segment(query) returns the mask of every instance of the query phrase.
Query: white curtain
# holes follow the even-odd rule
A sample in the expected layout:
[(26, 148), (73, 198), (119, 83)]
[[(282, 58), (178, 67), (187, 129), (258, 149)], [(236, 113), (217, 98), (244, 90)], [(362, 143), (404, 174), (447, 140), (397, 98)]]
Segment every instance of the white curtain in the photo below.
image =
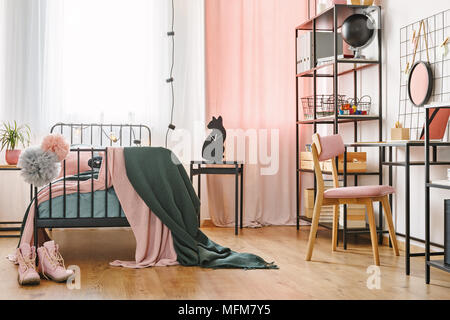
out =
[[(73, 122), (136, 123), (148, 125), (152, 130), (152, 146), (164, 146), (167, 127), (170, 122), (172, 97), (169, 84), (165, 82), (170, 74), (172, 45), (167, 33), (170, 29), (172, 17), (171, 0), (0, 0), (0, 123), (15, 120), (19, 123), (31, 125), (34, 143), (38, 143), (55, 122)], [(175, 53), (174, 80), (175, 96), (174, 123), (178, 129), (194, 132), (197, 126), (204, 127), (205, 98), (204, 87), (204, 0), (175, 0)], [(5, 185), (21, 180), (16, 175), (0, 173), (0, 201), (0, 221), (6, 213), (10, 219), (23, 216), (23, 204), (27, 199), (26, 186), (18, 187), (14, 194), (6, 195)], [(169, 147), (176, 145), (177, 133), (169, 135)], [(3, 152), (0, 156), (0, 163), (4, 162)]]
[[(144, 123), (151, 126), (155, 145), (163, 145), (167, 127), (170, 121), (171, 92), (170, 85), (166, 83), (170, 69), (171, 41), (167, 34), (171, 24), (171, 0), (1, 0), (5, 17), (3, 31), (3, 102), (0, 107), (0, 120), (17, 120), (31, 125), (35, 138), (39, 139), (48, 132), (51, 124), (61, 121), (70, 122)], [(175, 64), (174, 71), (175, 101), (174, 122), (177, 127), (192, 131), (196, 122), (204, 123), (204, 39), (203, 0), (175, 0)]]

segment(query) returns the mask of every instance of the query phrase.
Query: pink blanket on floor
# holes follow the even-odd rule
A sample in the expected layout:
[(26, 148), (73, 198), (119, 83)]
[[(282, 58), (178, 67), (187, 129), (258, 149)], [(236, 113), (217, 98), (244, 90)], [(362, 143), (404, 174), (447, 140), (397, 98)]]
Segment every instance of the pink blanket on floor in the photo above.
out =
[[(110, 263), (113, 266), (119, 266), (131, 268), (143, 268), (155, 266), (161, 266), (178, 265), (177, 256), (173, 244), (172, 236), (170, 231), (151, 211), (145, 203), (136, 192), (127, 178), (123, 148), (108, 148), (108, 188), (113, 186), (117, 196), (129, 223), (133, 231), (136, 241), (135, 261), (121, 261), (117, 260)], [(34, 217), (35, 211), (32, 206), (29, 212), (23, 233), (21, 243), (28, 243), (32, 246), (33, 238)], [(94, 180), (94, 191), (105, 189), (105, 169), (103, 164), (99, 173), (98, 179)], [(57, 182), (52, 185), (52, 198), (63, 195), (64, 186), (63, 182)], [(77, 181), (66, 181), (66, 194), (76, 193), (78, 189), (78, 185)], [(91, 180), (80, 181), (80, 193), (86, 193), (91, 192)], [(38, 198), (38, 203), (49, 200), (49, 189), (47, 188), (39, 193)]]

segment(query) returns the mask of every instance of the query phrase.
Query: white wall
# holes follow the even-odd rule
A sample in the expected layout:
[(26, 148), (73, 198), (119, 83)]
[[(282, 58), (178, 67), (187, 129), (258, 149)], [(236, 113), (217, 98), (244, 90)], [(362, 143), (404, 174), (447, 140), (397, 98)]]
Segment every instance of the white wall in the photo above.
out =
[[(383, 6), (383, 120), (383, 140), (390, 139), (390, 129), (398, 119), (400, 72), (400, 29), (404, 26), (450, 8), (449, 0), (422, 1), (418, 0), (383, 0)], [(411, 172), (411, 236), (424, 240), (424, 167), (412, 167)], [(444, 205), (442, 200), (450, 197), (449, 191), (432, 190), (431, 199), (431, 240), (436, 243), (443, 244)], [(398, 232), (405, 233), (405, 168), (394, 168), (394, 185), (398, 191), (394, 199), (393, 209), (396, 228)], [(364, 70), (359, 78), (359, 84), (361, 88), (360, 94), (367, 94), (377, 97), (377, 70)], [(361, 127), (359, 141), (375, 141), (377, 137), (377, 127), (375, 123), (363, 123)], [(431, 179), (445, 179), (447, 167), (433, 167), (431, 173)], [(424, 154), (423, 148), (415, 148), (411, 154), (412, 160), (424, 160)], [(369, 158), (372, 165), (376, 170), (377, 158), (377, 153), (368, 148)], [(404, 160), (405, 151), (399, 148), (394, 154), (394, 160)], [(450, 158), (450, 150), (443, 149), (438, 155), (441, 160)], [(360, 181), (373, 184), (377, 183), (377, 178), (368, 177)], [(342, 131), (351, 141), (352, 133), (352, 126)], [(384, 168), (384, 182), (388, 182), (387, 168)], [(341, 79), (341, 87), (344, 92), (347, 86)]]
[[(446, 0), (423, 1), (419, 0), (383, 0), (384, 12), (384, 43), (385, 75), (384, 83), (386, 119), (385, 124), (385, 135), (397, 119), (400, 75), (399, 76), (400, 46), (400, 28), (408, 24), (450, 8), (450, 2)], [(411, 235), (424, 240), (424, 167), (411, 168)], [(450, 192), (433, 189), (431, 193), (431, 240), (436, 243), (443, 244), (444, 224), (444, 209), (443, 199), (450, 198)], [(397, 200), (394, 207), (398, 231), (404, 232), (404, 191), (404, 169), (400, 168), (394, 172), (395, 185), (397, 189)], [(431, 170), (431, 179), (445, 179), (447, 167), (440, 168), (436, 167)], [(423, 159), (423, 148), (412, 151), (412, 159)], [(450, 150), (444, 148), (439, 155), (441, 160), (450, 158)], [(397, 154), (398, 159), (404, 159), (404, 152), (400, 150)]]

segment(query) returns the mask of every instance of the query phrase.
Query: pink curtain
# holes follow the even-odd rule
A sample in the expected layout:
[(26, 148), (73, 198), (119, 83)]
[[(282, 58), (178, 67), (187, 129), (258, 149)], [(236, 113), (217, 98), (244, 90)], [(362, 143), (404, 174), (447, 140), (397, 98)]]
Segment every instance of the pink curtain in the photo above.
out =
[[(207, 120), (214, 116), (223, 115), (225, 128), (230, 129), (257, 130), (268, 129), (268, 146), (272, 148), (272, 152), (278, 152), (279, 160), (278, 170), (272, 175), (261, 175), (261, 169), (267, 167), (259, 158), (258, 164), (248, 162), (252, 152), (247, 149), (244, 195), (244, 224), (248, 226), (271, 225), (287, 225), (295, 223), (296, 202), (295, 181), (296, 168), (295, 143), (295, 29), (307, 16), (307, 0), (206, 0), (206, 68)], [(234, 224), (234, 177), (207, 176), (209, 213), (216, 226), (230, 226)], [(279, 147), (270, 143), (272, 135), (277, 134), (270, 130), (278, 130), (279, 138)]]

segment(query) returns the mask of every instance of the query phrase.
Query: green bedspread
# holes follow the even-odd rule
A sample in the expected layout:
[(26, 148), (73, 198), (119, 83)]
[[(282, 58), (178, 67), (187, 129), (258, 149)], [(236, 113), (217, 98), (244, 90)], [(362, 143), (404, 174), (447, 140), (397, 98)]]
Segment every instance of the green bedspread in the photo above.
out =
[(174, 247), (177, 254), (179, 264), (187, 266), (198, 266), (210, 268), (278, 269), (274, 263), (269, 263), (254, 254), (244, 253), (238, 253), (214, 243), (204, 233), (199, 230), (197, 217), (200, 209), (200, 202), (192, 186), (184, 167), (178, 161), (171, 151), (163, 148), (141, 147), (124, 148), (127, 176), (136, 191), (156, 216), (171, 230), (174, 241)]
[[(119, 217), (125, 217), (125, 214), (122, 209), (116, 194), (113, 188), (108, 188), (108, 211), (107, 216), (112, 218)], [(106, 218), (105, 205), (105, 199), (106, 195), (104, 190), (98, 190), (93, 192), (94, 202), (94, 211), (93, 218)], [(66, 194), (66, 219), (77, 218), (78, 208), (78, 196), (76, 193)], [(91, 193), (80, 193), (80, 218), (86, 218), (91, 217), (92, 210)], [(64, 213), (63, 196), (52, 198), (51, 204), (52, 208), (52, 218), (64, 218)], [(75, 175), (66, 177), (66, 181), (85, 181), (92, 178), (92, 175), (96, 180), (98, 177), (98, 171), (94, 169), (94, 172), (90, 171), (85, 172)], [(50, 218), (50, 201), (47, 200), (40, 203), (38, 209), (39, 218), (43, 219)], [(34, 196), (27, 208), (22, 222), (20, 240), (32, 205), (36, 198)], [(46, 186), (38, 191), (40, 192), (48, 188), (48, 186)], [(59, 179), (54, 182), (55, 183), (63, 181), (63, 179)]]
[[(79, 203), (80, 207), (80, 218), (103, 218), (108, 217), (110, 218), (125, 217), (123, 210), (120, 206), (120, 204), (115, 192), (114, 188), (109, 188), (107, 192), (108, 194), (107, 201), (108, 203), (107, 208), (108, 212), (105, 211), (105, 199), (106, 195), (105, 190), (97, 190), (92, 193), (80, 193), (80, 199)], [(66, 211), (65, 215), (66, 219), (77, 218), (78, 210), (78, 196), (76, 193), (66, 194)], [(64, 218), (64, 204), (63, 206), (64, 196), (59, 196), (52, 199), (51, 203), (52, 211), (52, 218)], [(39, 218), (43, 219), (50, 218), (50, 201), (44, 201), (39, 204), (39, 211), (38, 209)], [(92, 202), (92, 196), (94, 201)]]

